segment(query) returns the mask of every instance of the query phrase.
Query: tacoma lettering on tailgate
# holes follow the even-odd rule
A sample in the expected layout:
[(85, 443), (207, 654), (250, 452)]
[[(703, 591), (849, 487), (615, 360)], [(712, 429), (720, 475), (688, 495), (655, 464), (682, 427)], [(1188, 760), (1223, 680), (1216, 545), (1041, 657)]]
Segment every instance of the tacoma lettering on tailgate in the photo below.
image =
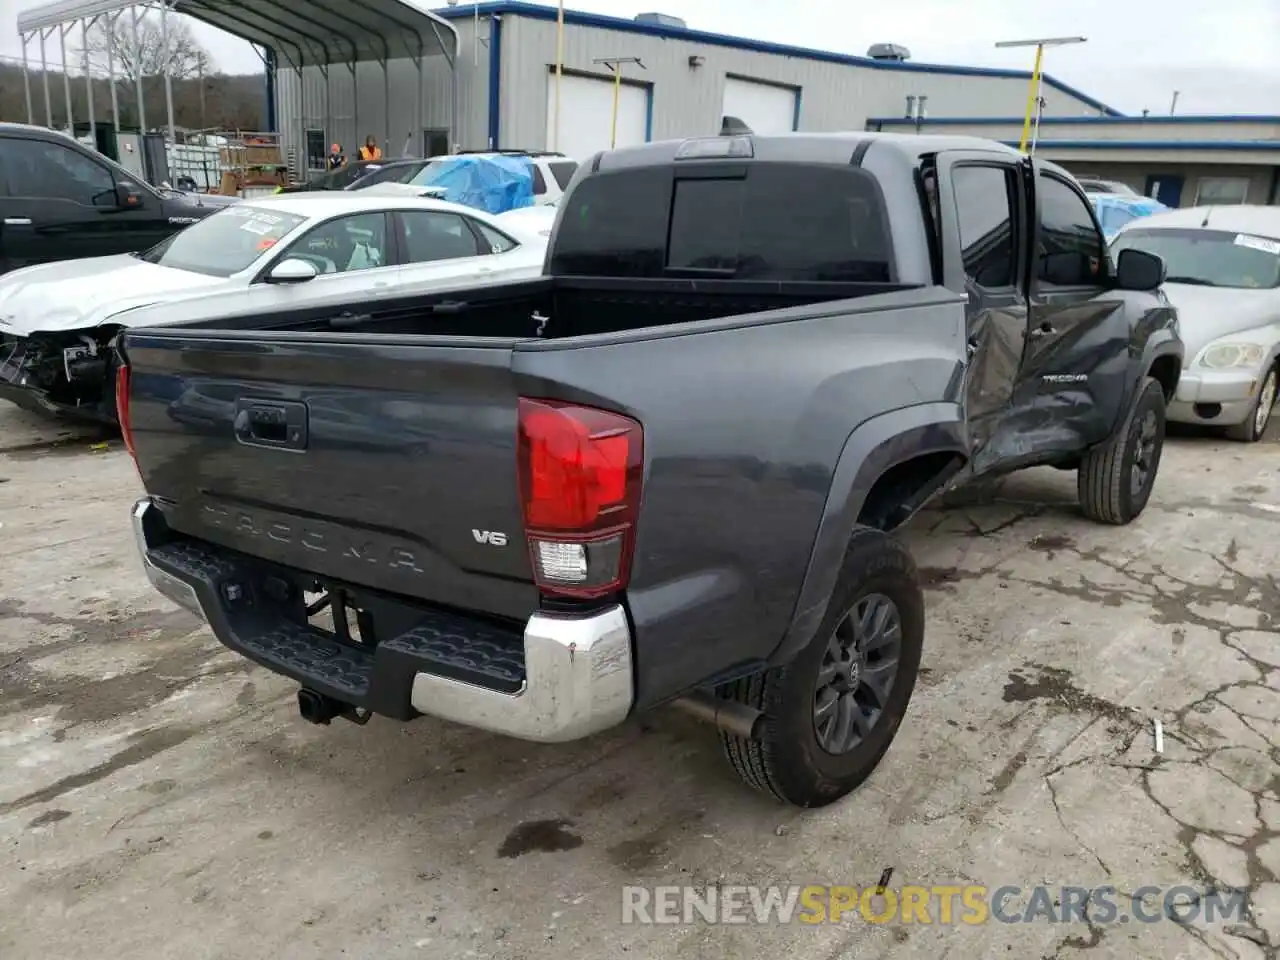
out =
[(425, 572), (418, 564), (415, 555), (405, 548), (381, 546), (371, 541), (340, 540), (299, 524), (273, 520), (263, 520), (244, 510), (204, 504), (201, 513), (210, 525), (255, 538), (263, 538), (283, 544), (300, 546), (314, 552), (326, 554), (336, 553), (341, 557), (421, 574)]

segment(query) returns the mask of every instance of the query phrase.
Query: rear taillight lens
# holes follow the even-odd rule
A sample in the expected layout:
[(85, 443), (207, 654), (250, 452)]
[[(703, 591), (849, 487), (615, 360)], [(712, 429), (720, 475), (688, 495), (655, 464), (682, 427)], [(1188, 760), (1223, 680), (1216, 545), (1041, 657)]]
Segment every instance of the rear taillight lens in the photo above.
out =
[(117, 367), (115, 385), (115, 396), (117, 417), (124, 443), (131, 457), (135, 457), (135, 451), (129, 409), (130, 375), (129, 367), (121, 362)]
[(637, 421), (613, 412), (554, 401), (519, 399), (519, 472), (526, 533), (536, 582), (545, 594), (590, 599), (624, 589), (629, 576), (643, 472), (643, 429)]

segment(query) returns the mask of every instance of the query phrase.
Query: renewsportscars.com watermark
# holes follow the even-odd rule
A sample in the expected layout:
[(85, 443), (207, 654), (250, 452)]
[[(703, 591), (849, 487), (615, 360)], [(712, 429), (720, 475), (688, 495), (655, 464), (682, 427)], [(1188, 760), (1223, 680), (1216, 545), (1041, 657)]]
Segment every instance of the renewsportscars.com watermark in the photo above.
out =
[(1170, 920), (1184, 924), (1199, 920), (1209, 923), (1249, 920), (1249, 906), (1244, 889), (1143, 886), (1128, 894), (1111, 887), (932, 886), (866, 887), (818, 885), (766, 886), (711, 885), (703, 887), (673, 886), (624, 886), (622, 893), (622, 923), (627, 924), (812, 924), (837, 923), (856, 918), (871, 923), (962, 925), (1039, 923), (1152, 924)]

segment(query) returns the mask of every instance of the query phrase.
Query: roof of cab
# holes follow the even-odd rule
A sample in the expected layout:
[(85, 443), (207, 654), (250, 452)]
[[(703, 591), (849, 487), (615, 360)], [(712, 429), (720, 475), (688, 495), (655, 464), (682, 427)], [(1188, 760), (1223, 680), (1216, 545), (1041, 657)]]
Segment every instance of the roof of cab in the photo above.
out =
[[(853, 131), (833, 133), (794, 133), (773, 135), (733, 134), (726, 138), (745, 137), (751, 140), (754, 159), (768, 162), (849, 163), (857, 153), (875, 147), (895, 150), (914, 164), (923, 156), (944, 151), (973, 151), (1012, 157), (1022, 156), (1017, 150), (994, 140), (979, 137)], [(720, 136), (655, 142), (599, 154), (592, 160), (593, 172), (666, 164), (675, 161), (678, 149), (691, 139), (727, 139)]]

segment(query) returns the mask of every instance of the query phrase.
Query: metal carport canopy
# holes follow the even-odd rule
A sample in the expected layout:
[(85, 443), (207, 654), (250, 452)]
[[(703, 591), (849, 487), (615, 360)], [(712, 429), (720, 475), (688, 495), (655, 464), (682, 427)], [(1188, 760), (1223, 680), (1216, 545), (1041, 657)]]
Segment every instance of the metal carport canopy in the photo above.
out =
[[(173, 0), (168, 9), (187, 15), (278, 53), (291, 68), (373, 61), (384, 62), (403, 55), (416, 60), (438, 53), (453, 63), (459, 45), (455, 28), (446, 20), (404, 0), (291, 0)], [(55, 3), (20, 13), (17, 30), (25, 34), (146, 4), (114, 0), (61, 0)]]
[[(359, 128), (359, 96), (356, 63), (378, 61), (383, 67), (385, 106), (384, 136), (388, 151), (391, 143), (390, 72), (388, 61), (406, 55), (417, 66), (417, 133), (410, 138), (420, 140), (425, 120), (423, 110), (424, 58), (442, 54), (451, 66), (451, 136), (456, 140), (458, 131), (457, 30), (446, 20), (405, 0), (240, 0), (162, 0), (158, 3), (131, 3), (126, 0), (63, 0), (19, 14), (18, 29), (24, 40), (24, 72), (26, 36), (78, 21), (85, 22), (138, 6), (157, 6), (181, 13), (275, 52), (298, 74), (303, 116), (308, 113), (301, 70), (308, 66), (318, 67), (325, 76), (325, 129), (331, 127), (329, 66), (339, 64), (348, 66), (353, 84), (353, 126)], [(170, 100), (170, 132), (173, 136), (172, 108)]]

